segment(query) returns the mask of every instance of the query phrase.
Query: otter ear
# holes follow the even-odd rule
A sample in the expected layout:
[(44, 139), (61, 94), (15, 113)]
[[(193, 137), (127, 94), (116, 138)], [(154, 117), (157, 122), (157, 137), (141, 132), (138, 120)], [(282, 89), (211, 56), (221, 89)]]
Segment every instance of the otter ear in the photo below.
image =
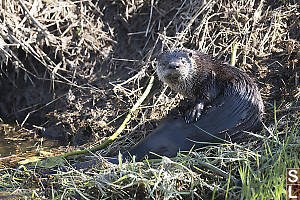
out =
[(190, 51), (188, 54), (189, 57), (192, 57), (193, 55), (192, 51), (191, 53)]

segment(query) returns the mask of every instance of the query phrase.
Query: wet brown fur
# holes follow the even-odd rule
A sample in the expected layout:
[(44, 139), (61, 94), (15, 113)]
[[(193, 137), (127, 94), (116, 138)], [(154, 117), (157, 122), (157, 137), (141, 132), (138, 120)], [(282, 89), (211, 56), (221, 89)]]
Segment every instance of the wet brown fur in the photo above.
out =
[[(174, 49), (176, 50), (167, 51), (161, 54), (158, 60), (157, 73), (160, 79), (171, 87), (172, 89), (186, 97), (196, 99), (200, 99), (207, 104), (211, 103), (218, 95), (239, 95), (243, 98), (258, 106), (260, 118), (264, 110), (264, 108), (260, 93), (254, 81), (244, 72), (237, 68), (221, 62), (206, 54), (204, 54), (198, 51), (186, 49)], [(169, 73), (182, 74), (186, 73), (187, 68), (190, 69), (190, 75), (185, 77), (183, 74), (180, 78), (175, 78), (171, 76), (167, 76)], [(167, 71), (168, 63), (170, 63), (180, 66), (175, 70), (171, 71)], [(182, 63), (180, 59), (187, 59), (189, 62)]]

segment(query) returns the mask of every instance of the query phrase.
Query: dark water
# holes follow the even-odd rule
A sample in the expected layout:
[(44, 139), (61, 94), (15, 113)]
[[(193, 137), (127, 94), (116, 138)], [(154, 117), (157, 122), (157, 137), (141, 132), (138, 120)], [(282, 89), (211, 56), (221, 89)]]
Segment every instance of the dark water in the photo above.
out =
[(18, 141), (10, 141), (5, 139), (4, 132), (0, 131), (0, 156), (3, 157), (9, 156), (13, 154), (15, 154), (17, 144), (15, 143)]
[(36, 150), (45, 149), (51, 149), (59, 147), (61, 145), (59, 141), (41, 138), (36, 138), (36, 139), (28, 137), (25, 139), (18, 139), (14, 137), (9, 137), (5, 135), (4, 131), (0, 130), (0, 157), (4, 157), (21, 154), (24, 153), (36, 152)]

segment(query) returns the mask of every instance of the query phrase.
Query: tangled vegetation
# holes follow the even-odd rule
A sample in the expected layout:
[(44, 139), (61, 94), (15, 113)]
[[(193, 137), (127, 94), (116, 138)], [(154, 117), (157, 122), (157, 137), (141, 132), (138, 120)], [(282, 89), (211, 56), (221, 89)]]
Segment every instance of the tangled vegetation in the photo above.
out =
[[(277, 2), (266, 0), (235, 1), (211, 0), (204, 1), (192, 0), (161, 1), (157, 0), (111, 0), (105, 1), (83, 0), (75, 1), (51, 0), (17, 0), (0, 2), (0, 100), (0, 129), (5, 141), (18, 141), (19, 146), (25, 145), (26, 141), (32, 141), (25, 150), (14, 150), (18, 153), (0, 157), (0, 198), (43, 199), (199, 199), (285, 199), (285, 168), (299, 168), (300, 162), (299, 102), (300, 94), (299, 78), (300, 70), (300, 3), (296, 0), (282, 0)], [(169, 111), (177, 106), (182, 97), (155, 80), (151, 93), (139, 109), (133, 113), (132, 118), (119, 138), (103, 150), (81, 157), (74, 157), (71, 163), (82, 159), (99, 158), (101, 164), (95, 168), (82, 170), (69, 169), (56, 175), (49, 175), (36, 168), (28, 168), (18, 163), (25, 158), (36, 156), (40, 158), (91, 147), (96, 141), (101, 143), (114, 133), (122, 123), (132, 106), (136, 103), (145, 89), (150, 76), (155, 74), (154, 58), (162, 49), (185, 47), (203, 51), (227, 62), (231, 59), (233, 48), (237, 48), (235, 65), (250, 74), (258, 83), (265, 105), (264, 129), (259, 133), (249, 133), (247, 140), (237, 144), (213, 146), (187, 153), (180, 152), (177, 157), (114, 165), (107, 162), (103, 157), (114, 155), (134, 145), (152, 131)], [(61, 142), (58, 147), (44, 150), (45, 138), (55, 139)], [(26, 153), (30, 148), (30, 155)]]

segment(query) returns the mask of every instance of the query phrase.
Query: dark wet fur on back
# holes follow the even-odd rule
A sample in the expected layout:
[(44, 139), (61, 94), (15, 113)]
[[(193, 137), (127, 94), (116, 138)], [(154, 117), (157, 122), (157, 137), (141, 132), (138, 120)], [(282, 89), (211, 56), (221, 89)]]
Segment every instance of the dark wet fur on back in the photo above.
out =
[(238, 141), (245, 136), (245, 131), (253, 132), (261, 129), (261, 122), (258, 113), (257, 105), (249, 103), (248, 99), (243, 97), (240, 95), (237, 94), (233, 95), (217, 97), (213, 104), (199, 120), (191, 124), (187, 124), (182, 117), (176, 116), (169, 116), (162, 120), (161, 125), (143, 140), (127, 152), (123, 154), (124, 159), (131, 159), (131, 156), (135, 155), (137, 162), (141, 160), (147, 155), (151, 158), (159, 158), (149, 152), (151, 152), (161, 155), (161, 156), (174, 157), (179, 150), (184, 151), (188, 151), (194, 147), (194, 149), (203, 147), (209, 145), (214, 145), (229, 142), (234, 142)]

